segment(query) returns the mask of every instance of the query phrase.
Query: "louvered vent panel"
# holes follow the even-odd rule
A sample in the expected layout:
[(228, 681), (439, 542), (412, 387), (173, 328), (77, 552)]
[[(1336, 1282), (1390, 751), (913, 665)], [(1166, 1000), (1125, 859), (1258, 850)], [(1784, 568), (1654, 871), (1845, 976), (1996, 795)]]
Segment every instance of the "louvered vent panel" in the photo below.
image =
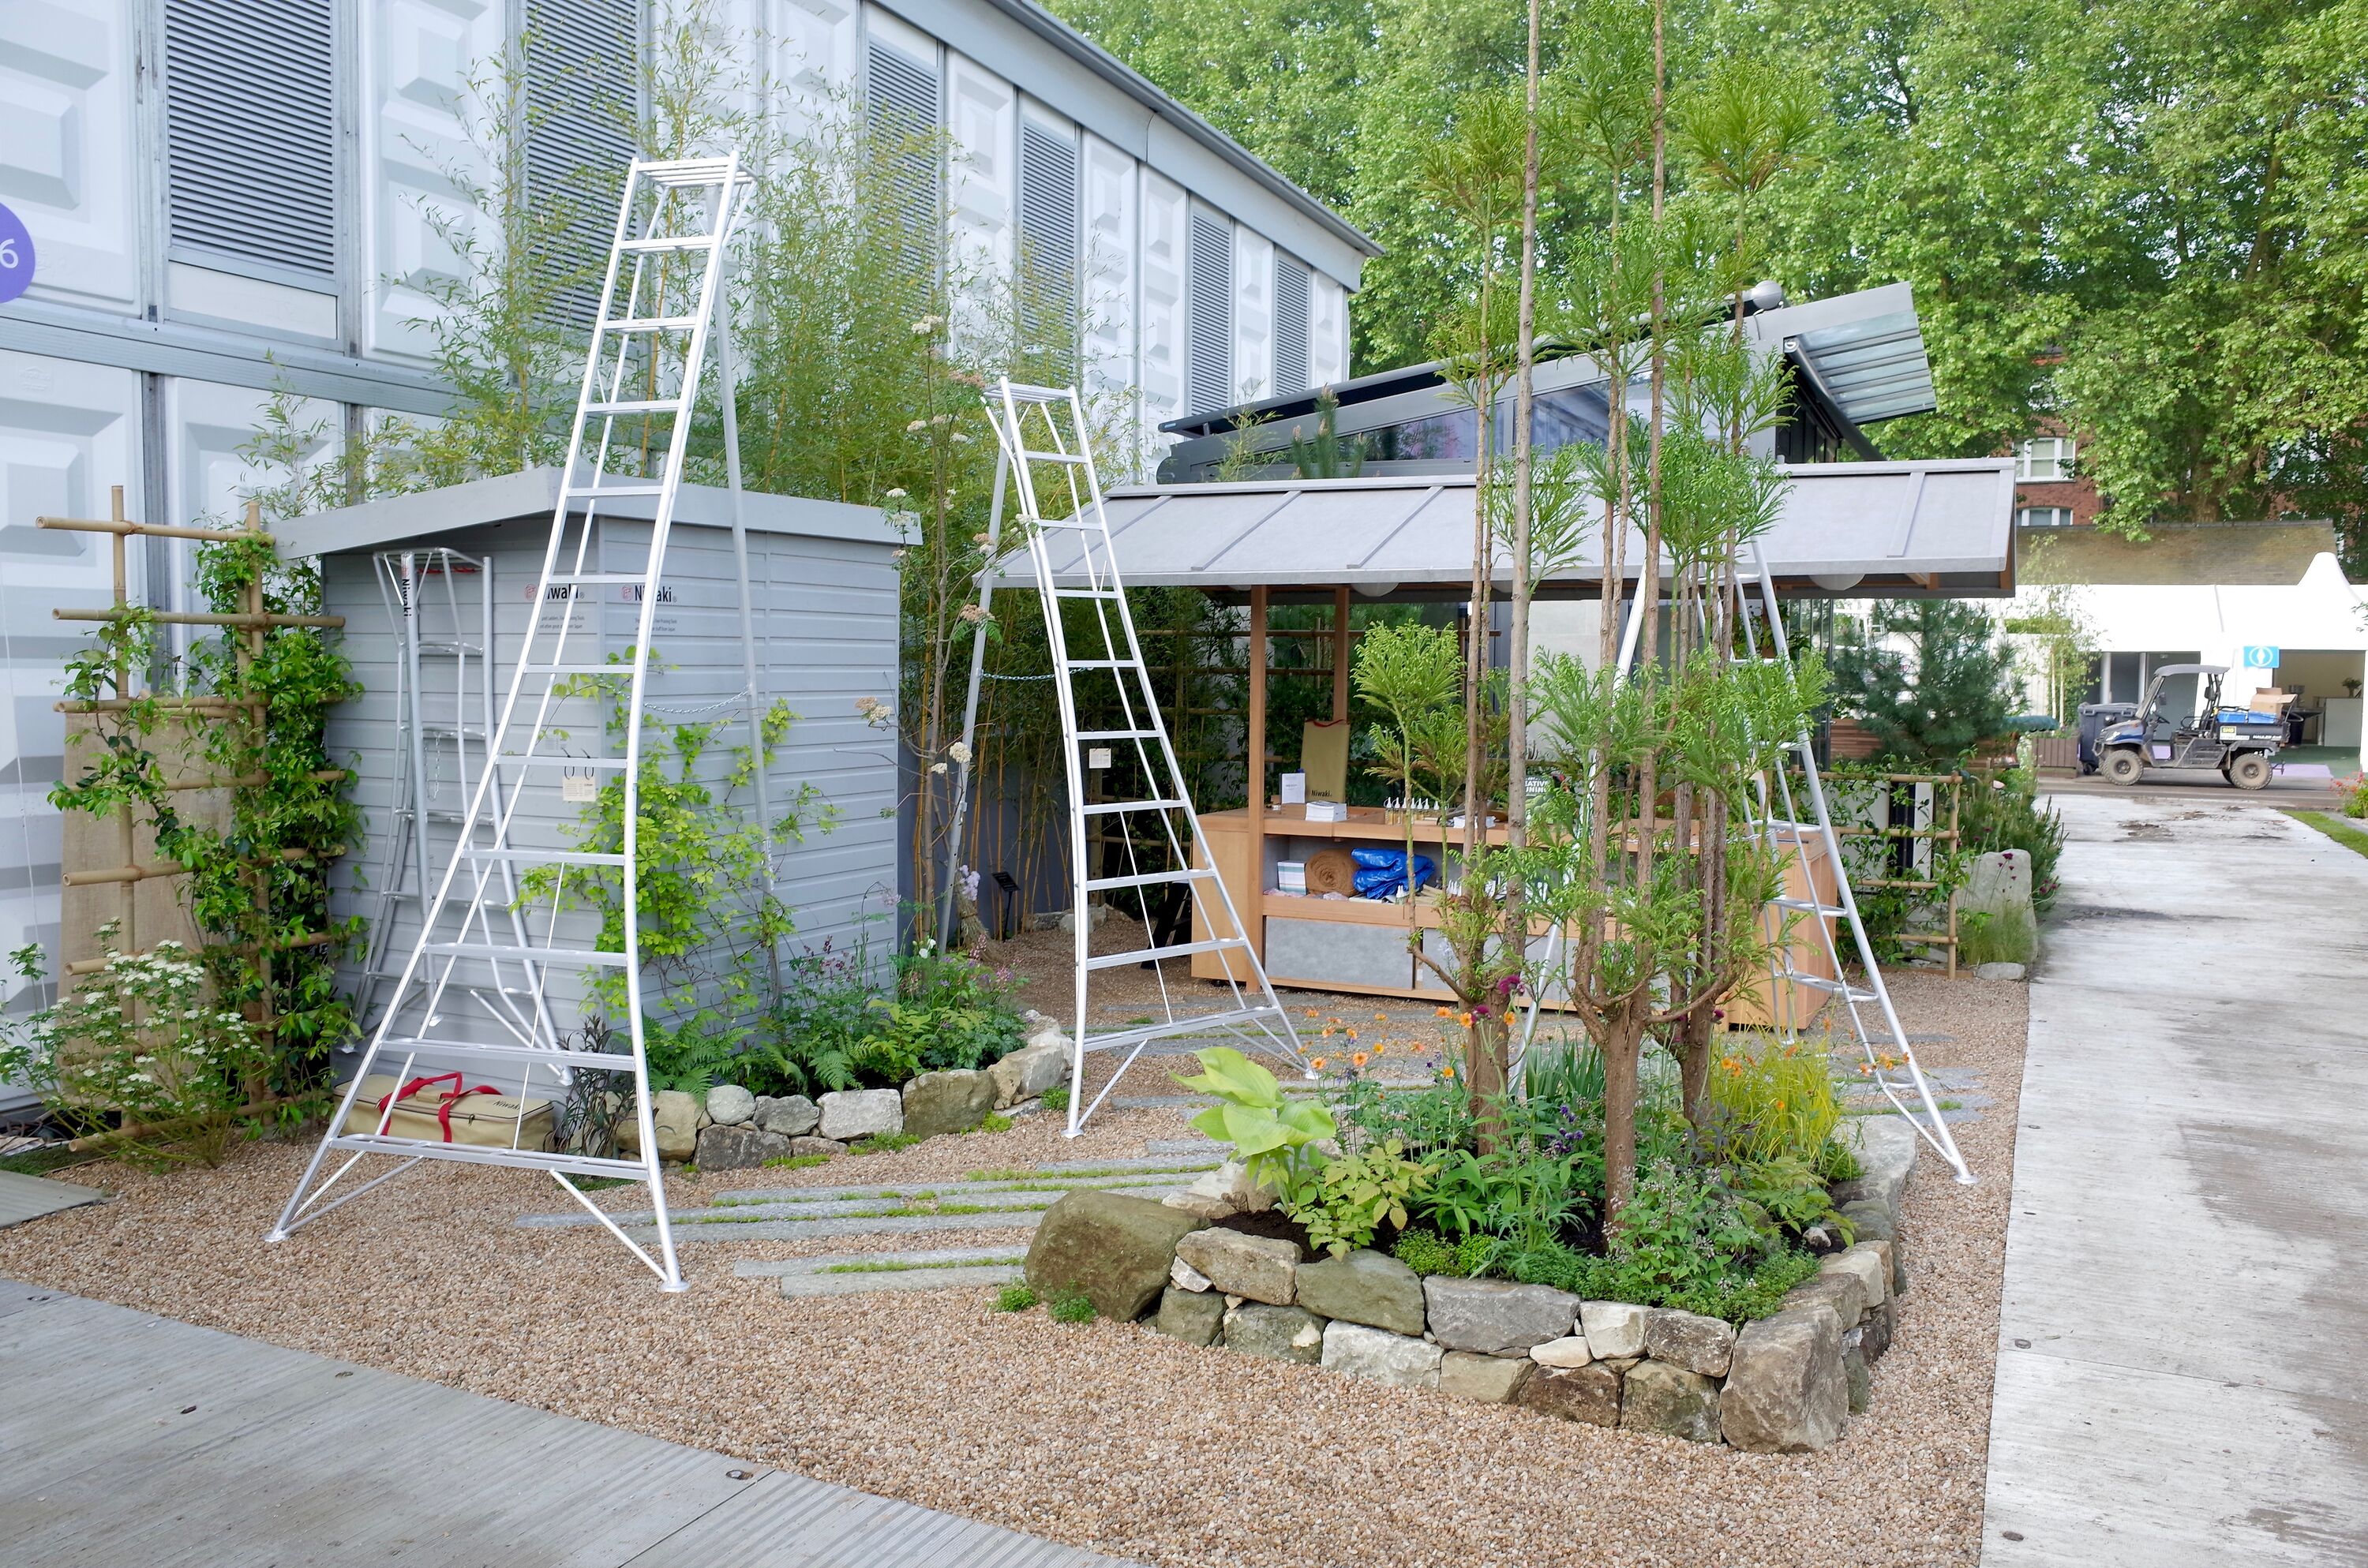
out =
[(1023, 273), (1023, 320), (1031, 350), (1042, 350), (1063, 380), (1073, 374), (1076, 358), (1079, 179), (1077, 151), (1074, 139), (1022, 119), (1020, 131), (1019, 216)]
[(903, 236), (901, 247), (905, 272), (915, 278), (933, 278), (939, 258), (942, 205), (940, 131), (940, 81), (934, 62), (923, 63), (876, 39), (869, 41), (868, 125), (892, 165), (893, 201)]
[(1274, 393), (1282, 395), (1308, 391), (1311, 385), (1310, 351), (1311, 270), (1305, 264), (1278, 250), (1276, 261), (1274, 348)]
[(1229, 223), (1195, 210), (1190, 219), (1189, 266), (1190, 296), (1188, 413), (1203, 414), (1228, 407), (1235, 401), (1233, 383), (1233, 245)]
[(332, 278), (336, 269), (336, 149), (333, 0), (167, 0), (165, 10), (169, 223), (172, 243)]
[(555, 314), (577, 325), (589, 325), (598, 309), (624, 173), (636, 150), (632, 130), (636, 107), (637, 0), (527, 0), (525, 51), (530, 119), (525, 165), (529, 210), (552, 227), (540, 248)]

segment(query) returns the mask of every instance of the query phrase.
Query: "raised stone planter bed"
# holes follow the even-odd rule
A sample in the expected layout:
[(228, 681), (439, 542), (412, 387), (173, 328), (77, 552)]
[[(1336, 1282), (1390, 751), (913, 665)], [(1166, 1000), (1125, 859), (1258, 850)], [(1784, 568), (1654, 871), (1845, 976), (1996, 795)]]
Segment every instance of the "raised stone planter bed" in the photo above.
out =
[(1370, 1249), (1309, 1261), (1295, 1243), (1225, 1228), (1211, 1199), (1243, 1186), (1238, 1167), (1226, 1166), (1164, 1203), (1105, 1193), (1071, 1193), (1046, 1211), (1028, 1256), (1025, 1276), (1043, 1294), (1085, 1292), (1105, 1316), (1135, 1320), (1182, 1341), (1475, 1401), (1519, 1405), (1546, 1416), (1763, 1452), (1803, 1453), (1829, 1447), (1868, 1404), (1868, 1368), (1890, 1346), (1906, 1275), (1899, 1218), (1916, 1153), (1913, 1131), (1894, 1119), (1867, 1119), (1855, 1134), (1864, 1175), (1843, 1194), (1861, 1239), (1824, 1259), (1820, 1273), (1791, 1292), (1777, 1313), (1742, 1327), (1681, 1311), (1585, 1300), (1544, 1286), (1417, 1274), (1398, 1260)]

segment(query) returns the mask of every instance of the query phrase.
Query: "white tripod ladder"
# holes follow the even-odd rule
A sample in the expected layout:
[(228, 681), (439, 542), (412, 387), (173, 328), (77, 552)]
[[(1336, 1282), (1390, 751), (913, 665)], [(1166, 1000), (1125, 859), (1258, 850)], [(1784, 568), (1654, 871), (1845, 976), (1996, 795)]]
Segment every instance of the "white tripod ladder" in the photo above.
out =
[[(1820, 903), (1812, 881), (1804, 899), (1782, 894), (1770, 902), (1780, 910), (1803, 916), (1816, 930), (1834, 979), (1800, 971), (1791, 965), (1789, 946), (1770, 951), (1770, 984), (1781, 980), (1838, 997), (1864, 1058), (1870, 1079), (1964, 1185), (1975, 1181), (1954, 1140), (1897, 1015), (1857, 905), (1816, 762), (1812, 736), (1805, 728), (1780, 746), (1798, 762), (1812, 817), (1801, 819), (1789, 769), (1781, 762), (1771, 769), (1776, 788), (1772, 801), (1765, 779), (1758, 785), (1752, 833), (1781, 858), (1788, 853), (1806, 869), (1810, 845), (1819, 845), (1835, 875), (1835, 903)], [(1765, 556), (1756, 542), (1749, 545), (1759, 603), (1751, 602), (1749, 587), (1737, 585), (1740, 630), (1756, 653), (1755, 618), (1771, 635), (1776, 662), (1791, 670), (1790, 648)], [(1846, 924), (1864, 982), (1852, 983), (1842, 963), (1835, 922)], [(1861, 1009), (1872, 1006), (1878, 1012), (1875, 1028)]]
[[(516, 666), (453, 851), (427, 906), (418, 937), (329, 1128), (267, 1241), (273, 1241), (427, 1158), (545, 1170), (672, 1290), (683, 1290), (663, 1188), (648, 1078), (638, 915), (639, 771), (651, 642), (665, 559), (727, 250), (750, 181), (736, 156), (632, 163), (628, 172), (546, 551)], [(543, 1075), (561, 1087), (587, 1069), (631, 1078), (641, 1155), (626, 1158), (518, 1146), (491, 1147), (398, 1136), (388, 1131), (397, 1096), (389, 1096), (372, 1131), (345, 1131), (365, 1081), (381, 1060), (399, 1062), (398, 1096), (423, 1058), (437, 1072), (457, 1063), (515, 1072), (523, 1099)], [(620, 849), (596, 852), (518, 841), (540, 824), (519, 818), (518, 804), (529, 791), (552, 790), (571, 772), (621, 783)], [(587, 1049), (553, 1029), (542, 989), (552, 969), (618, 976), (630, 1048)], [(652, 1191), (658, 1256), (654, 1257), (568, 1180), (572, 1175), (644, 1181)], [(602, 504), (629, 496), (652, 502), (647, 551), (638, 571), (598, 571)], [(606, 873), (620, 916), (620, 941), (604, 949), (581, 914), (568, 920), (567, 878), (577, 869)], [(639, 616), (633, 643), (616, 663), (599, 659), (597, 608), (603, 589), (633, 595)], [(325, 1202), (322, 1200), (367, 1154), (396, 1155), (402, 1164)], [(575, 756), (568, 734), (584, 730), (622, 735), (622, 756)], [(504, 992), (503, 975), (521, 971), (532, 978), (524, 1003)], [(521, 942), (509, 925), (523, 887), (530, 937)], [(317, 1178), (333, 1150), (348, 1156), (324, 1181)], [(605, 710), (621, 695), (621, 719), (611, 727)]]
[[(1075, 1136), (1146, 1047), (1158, 1040), (1203, 1035), (1230, 1037), (1280, 1058), (1312, 1079), (1289, 1016), (1279, 1001), (1210, 852), (1160, 710), (1118, 571), (1082, 403), (1076, 391), (1015, 384), (1006, 378), (985, 402), (1000, 449), (978, 602), (984, 609), (1001, 540), (1007, 487), (1017, 496), (1016, 525), (1027, 541), (1040, 594), (1064, 733), (1075, 961), (1068, 1135)], [(1099, 971), (1148, 963), (1157, 979), (1164, 1017), (1098, 1034), (1089, 1031), (1089, 979)], [(1203, 1013), (1179, 1012), (1160, 963), (1199, 953), (1224, 953), (1230, 1004)], [(1103, 892), (1131, 892), (1143, 901), (1144, 946), (1115, 953), (1092, 953), (1089, 900)], [(947, 869), (956, 866), (985, 646), (985, 619), (980, 619), (974, 643)], [(1209, 936), (1163, 945), (1154, 926), (1151, 892), (1181, 886)], [(1087, 818), (1110, 818), (1127, 866), (1124, 873), (1103, 876), (1088, 861)], [(1088, 801), (1086, 791), (1089, 751), (1112, 753), (1121, 798)], [(1089, 1105), (1083, 1100), (1087, 1056), (1122, 1049), (1128, 1055)], [(1119, 714), (1117, 729), (1081, 730), (1076, 676), (1093, 680), (1099, 709)], [(1037, 468), (1059, 473), (1068, 504), (1064, 516), (1047, 517), (1037, 494)], [(1073, 656), (1063, 606), (1088, 604), (1083, 657)], [(1056, 532), (1075, 533), (1080, 551), (1074, 565), (1055, 566), (1048, 540)]]

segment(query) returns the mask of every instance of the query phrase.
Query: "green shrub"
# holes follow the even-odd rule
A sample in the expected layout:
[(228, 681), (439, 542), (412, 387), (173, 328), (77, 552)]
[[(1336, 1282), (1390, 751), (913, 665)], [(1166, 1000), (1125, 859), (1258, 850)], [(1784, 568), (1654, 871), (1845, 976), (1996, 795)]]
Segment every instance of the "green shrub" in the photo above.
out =
[(2355, 819), (2368, 819), (2368, 772), (2363, 772), (2340, 782), (2338, 787), (2341, 796), (2340, 811), (2344, 816)]
[(1057, 1085), (1045, 1090), (1041, 1096), (1042, 1103), (1046, 1109), (1056, 1112), (1065, 1111), (1069, 1107), (1070, 1090), (1067, 1085)]
[(2055, 809), (2040, 803), (2037, 775), (2032, 770), (2014, 767), (1987, 781), (1977, 777), (1969, 778), (1962, 788), (1959, 825), (1961, 848), (1970, 855), (2011, 850), (2029, 856), (2033, 908), (2042, 913), (2049, 908), (2060, 887), (2058, 869), (2065, 840), (2065, 827)]
[(1439, 1165), (1406, 1159), (1402, 1144), (1394, 1140), (1359, 1154), (1326, 1160), (1319, 1172), (1289, 1195), (1281, 1207), (1307, 1229), (1309, 1246), (1327, 1250), (1336, 1257), (1368, 1244), (1383, 1221), (1403, 1230), (1408, 1221), (1407, 1202), (1427, 1188)]
[(811, 1168), (827, 1164), (831, 1156), (825, 1154), (807, 1154), (773, 1159), (763, 1162), (763, 1168), (799, 1169)]
[(1055, 1322), (1071, 1324), (1082, 1324), (1094, 1321), (1098, 1314), (1091, 1299), (1080, 1291), (1055, 1296), (1051, 1301), (1048, 1311), (1050, 1317)]
[(1024, 1312), (1035, 1306), (1039, 1299), (1034, 1290), (1024, 1284), (1011, 1284), (1000, 1288), (995, 1301), (995, 1309), (999, 1312)]
[(2031, 963), (2036, 955), (2039, 936), (2032, 910), (2017, 903), (1995, 911), (1962, 911), (1959, 922), (1959, 963), (1967, 967), (1991, 962)]
[(1222, 1103), (1201, 1111), (1189, 1124), (1211, 1139), (1230, 1142), (1253, 1180), (1284, 1192), (1294, 1191), (1314, 1175), (1315, 1142), (1335, 1137), (1338, 1128), (1330, 1110), (1310, 1098), (1284, 1096), (1273, 1074), (1233, 1047), (1214, 1047), (1194, 1052), (1202, 1073), (1177, 1080), (1186, 1089), (1216, 1096)]
[(869, 1155), (900, 1151), (921, 1142), (920, 1135), (902, 1132), (882, 1132), (850, 1145), (848, 1153), (858, 1155)]
[(1832, 1184), (1857, 1179), (1864, 1174), (1861, 1164), (1850, 1148), (1838, 1139), (1829, 1136), (1819, 1148), (1813, 1163), (1816, 1174), (1821, 1180)]
[(1727, 1049), (1711, 1064), (1708, 1095), (1716, 1109), (1712, 1141), (1725, 1158), (1744, 1164), (1790, 1155), (1813, 1161), (1841, 1116), (1826, 1049), (1812, 1040), (1781, 1044), (1770, 1038), (1729, 1035)]
[(1009, 1131), (1013, 1124), (1009, 1117), (991, 1111), (983, 1119), (975, 1131), (985, 1132), (1000, 1132)]
[(1456, 1248), (1436, 1232), (1427, 1229), (1405, 1230), (1393, 1246), (1393, 1256), (1419, 1275), (1457, 1275)]

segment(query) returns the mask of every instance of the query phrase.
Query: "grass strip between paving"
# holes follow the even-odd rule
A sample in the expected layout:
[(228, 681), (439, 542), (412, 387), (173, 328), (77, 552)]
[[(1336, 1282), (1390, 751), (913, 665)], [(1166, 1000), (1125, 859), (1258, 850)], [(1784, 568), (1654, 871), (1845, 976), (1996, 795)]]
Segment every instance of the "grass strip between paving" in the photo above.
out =
[(2316, 829), (2337, 843), (2364, 857), (2368, 857), (2368, 833), (2326, 812), (2304, 809), (2285, 809), (2283, 813)]

